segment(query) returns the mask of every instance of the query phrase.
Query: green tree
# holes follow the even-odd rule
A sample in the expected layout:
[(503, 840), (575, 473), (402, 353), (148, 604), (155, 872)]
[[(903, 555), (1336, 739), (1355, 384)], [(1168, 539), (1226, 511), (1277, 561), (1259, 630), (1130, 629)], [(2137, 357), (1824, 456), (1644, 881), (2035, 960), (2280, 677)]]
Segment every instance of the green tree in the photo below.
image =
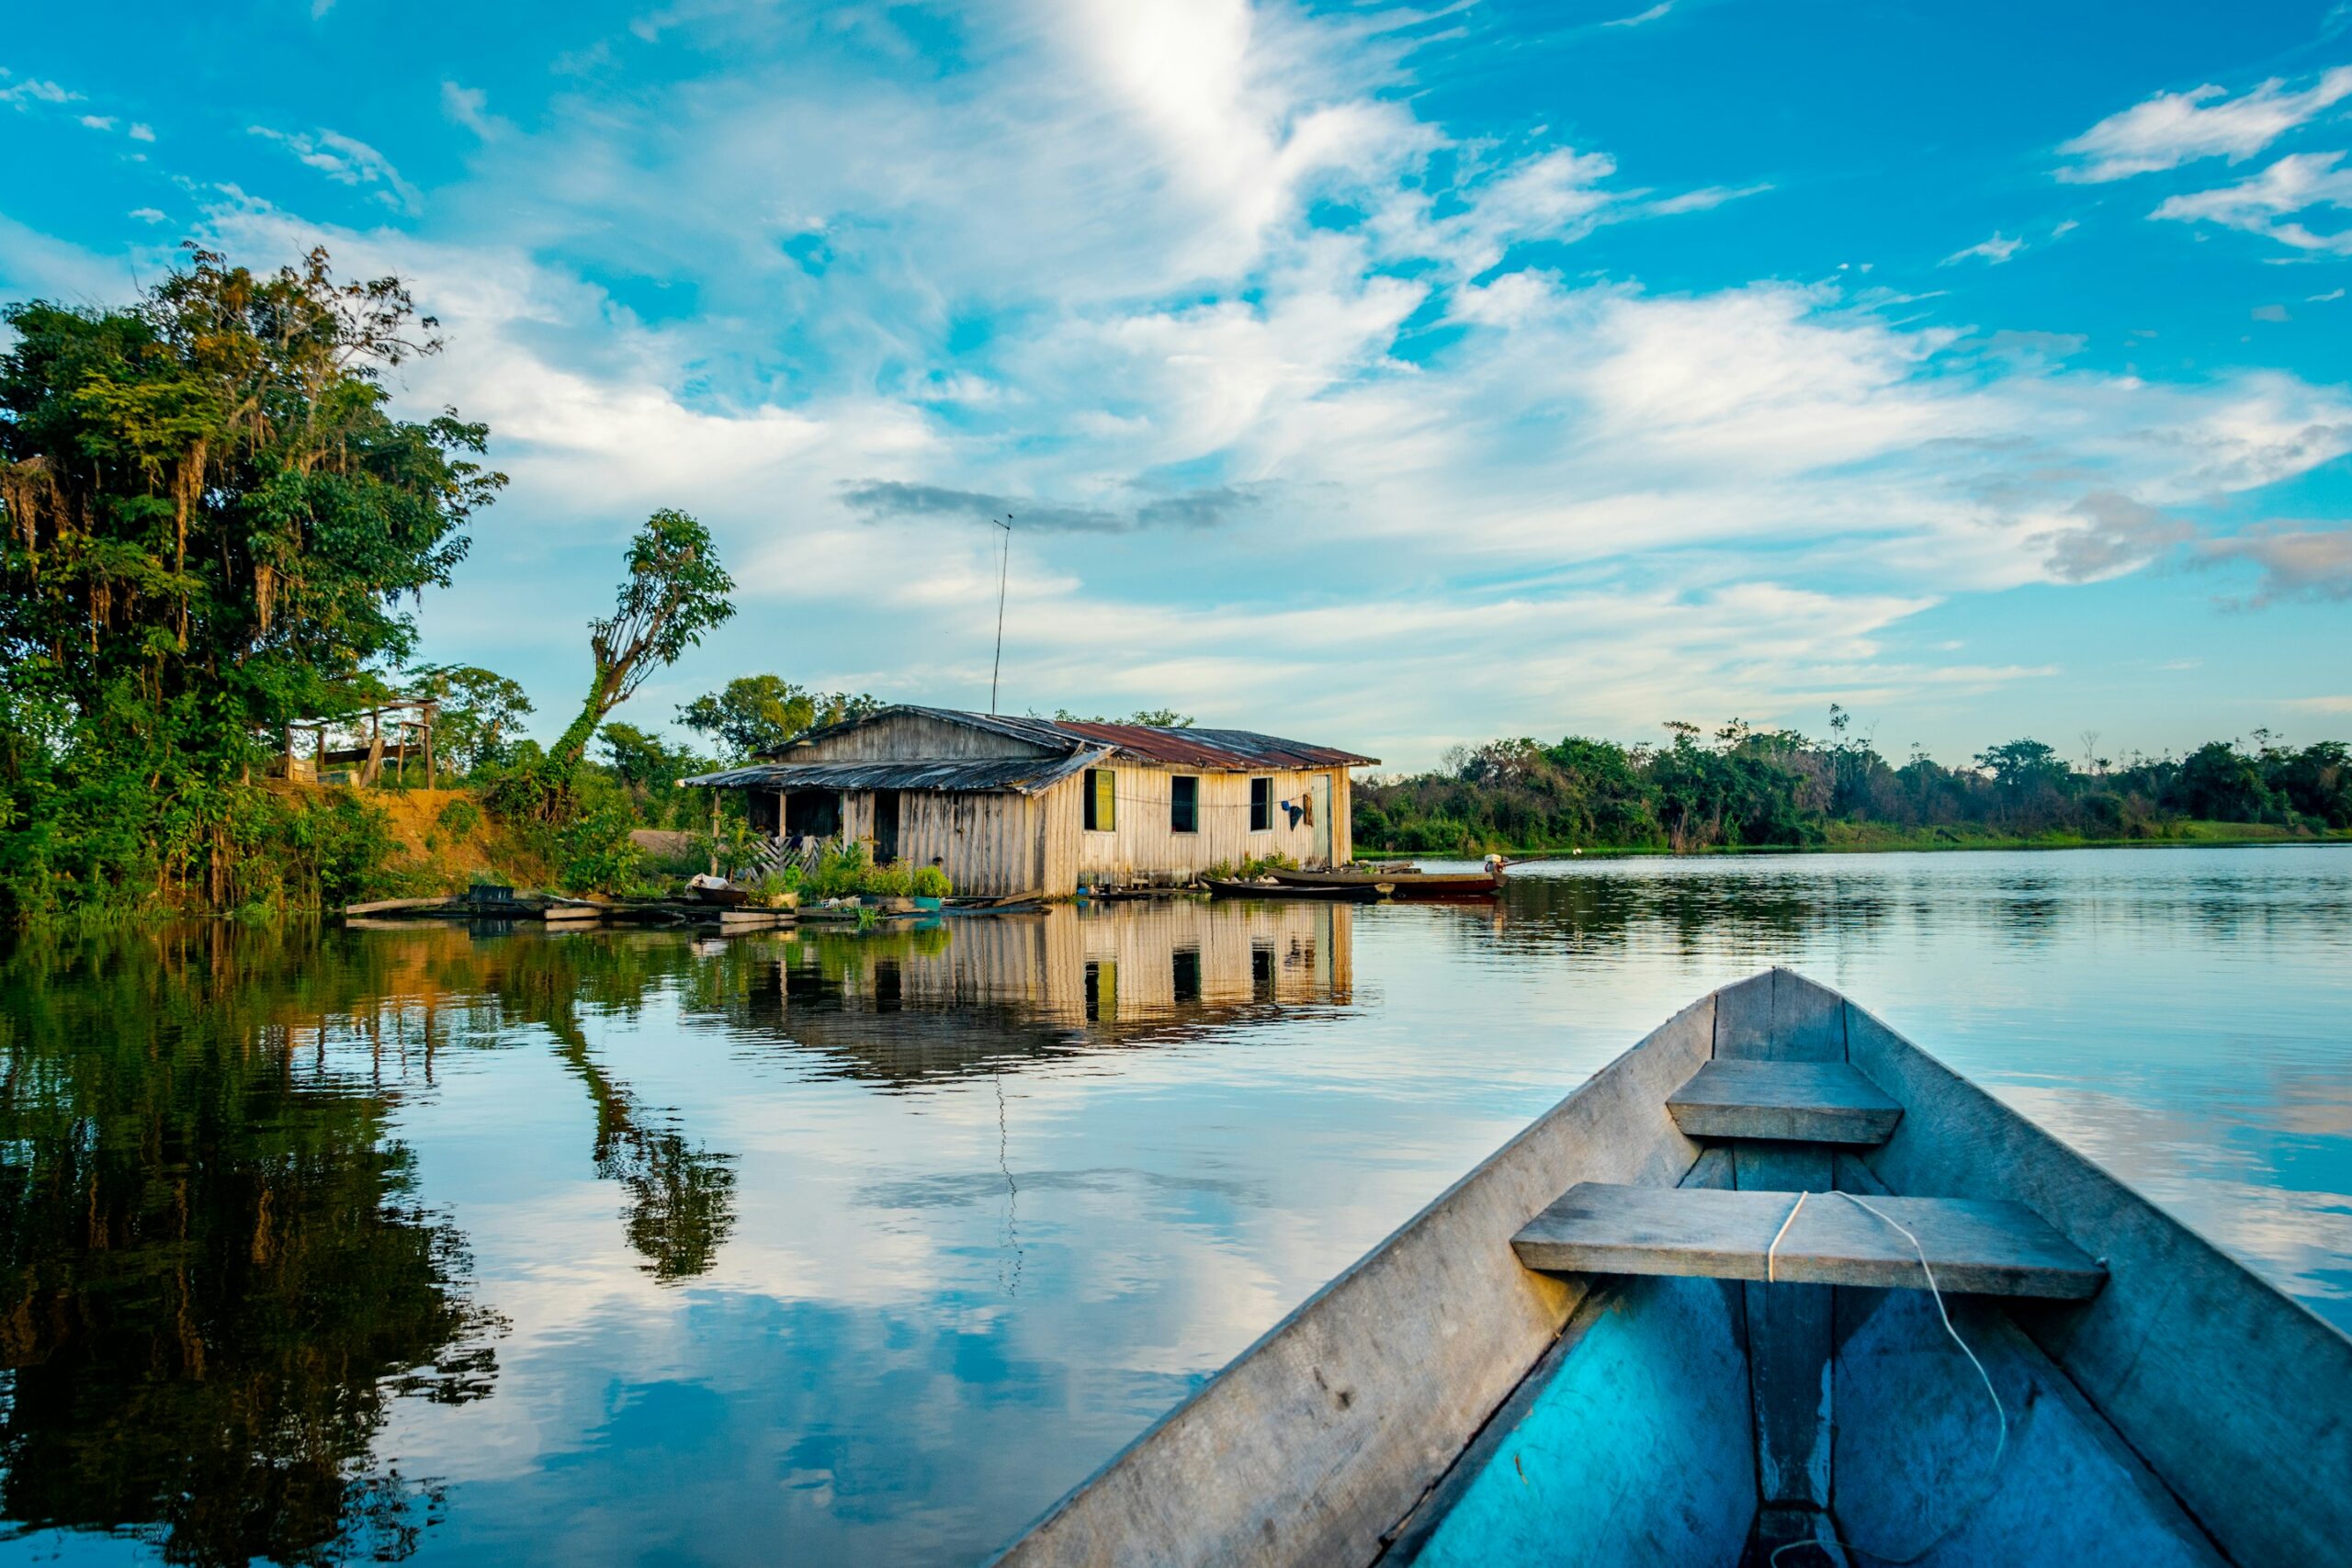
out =
[(775, 750), (804, 730), (870, 716), (884, 705), (870, 694), (816, 691), (799, 686), (770, 672), (735, 678), (719, 692), (701, 696), (677, 709), (680, 722), (715, 739), (729, 761), (745, 760)]
[(467, 549), (466, 523), (505, 481), (478, 464), (487, 432), (449, 412), (420, 423), (393, 417), (382, 374), (441, 345), (397, 278), (338, 283), (322, 250), (276, 274), (258, 275), (191, 247), (187, 263), (127, 308), (86, 309), (35, 300), (0, 309), (15, 342), (0, 358), (0, 788), (11, 829), (0, 850), (0, 887), (16, 912), (164, 893), (219, 905), (258, 840), (265, 806), (245, 785), (294, 718), (349, 710), (372, 666), (394, 664), (411, 651), (415, 629), (402, 604), (447, 580)]
[(412, 671), (406, 684), (410, 695), (436, 698), (440, 705), (434, 730), (437, 755), (459, 776), (506, 758), (521, 719), (535, 710), (521, 683), (491, 671), (475, 666), (426, 666)]
[(680, 792), (677, 781), (704, 770), (707, 761), (690, 750), (623, 723), (608, 723), (600, 729), (598, 740), (614, 780), (634, 803), (638, 816), (648, 823), (683, 825), (696, 805), (690, 792)]
[(617, 591), (614, 615), (589, 623), (594, 674), (583, 707), (548, 753), (560, 768), (576, 768), (605, 716), (630, 696), (655, 670), (665, 667), (734, 615), (732, 580), (721, 566), (707, 527), (684, 513), (666, 508), (653, 513), (633, 539), (627, 556), (628, 575)]

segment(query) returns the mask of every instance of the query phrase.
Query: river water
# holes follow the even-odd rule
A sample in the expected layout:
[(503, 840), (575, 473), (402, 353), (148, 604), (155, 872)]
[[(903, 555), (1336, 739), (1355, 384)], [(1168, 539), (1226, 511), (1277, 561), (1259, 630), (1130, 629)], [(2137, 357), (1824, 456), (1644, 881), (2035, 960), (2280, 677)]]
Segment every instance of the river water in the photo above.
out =
[(206, 928), (88, 944), (23, 944), (0, 965), (0, 1557), (50, 1561), (910, 1562), (978, 1562), (1309, 1293), (1581, 1079), (1701, 991), (1780, 962), (1840, 988), (2346, 1329), (2352, 1329), (2352, 850), (2301, 848), (1577, 862), (1523, 868), (1493, 905), (1128, 904), (869, 934), (681, 935), (422, 927), (278, 934)]

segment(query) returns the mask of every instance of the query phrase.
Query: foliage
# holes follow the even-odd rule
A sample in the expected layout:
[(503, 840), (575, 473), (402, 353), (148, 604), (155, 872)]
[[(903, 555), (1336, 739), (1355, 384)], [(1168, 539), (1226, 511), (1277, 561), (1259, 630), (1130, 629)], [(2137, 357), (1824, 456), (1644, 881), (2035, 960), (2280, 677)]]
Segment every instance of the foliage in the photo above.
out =
[(21, 920), (175, 902), (225, 908), (255, 890), (243, 859), (277, 852), (268, 831), (292, 820), (253, 784), (292, 719), (349, 713), (382, 687), (369, 669), (404, 659), (415, 635), (402, 602), (447, 581), (467, 549), (466, 524), (505, 481), (476, 462), (488, 433), (449, 412), (419, 423), (391, 417), (382, 373), (440, 347), (397, 279), (338, 284), (322, 250), (275, 274), (257, 275), (192, 248), (185, 265), (123, 309), (74, 308), (34, 300), (0, 309), (15, 342), (0, 358), (0, 817), (10, 840), (0, 855), (0, 904)]
[(474, 831), (483, 820), (482, 811), (471, 799), (460, 796), (446, 803), (437, 813), (435, 818), (438, 828), (457, 837), (463, 837)]
[(463, 1236), (422, 1204), (388, 1095), (318, 1061), (289, 1017), (373, 1024), (368, 998), (399, 990), (399, 982), (346, 949), (217, 925), (79, 951), (28, 941), (0, 963), (0, 1141), (11, 1153), (0, 1168), (0, 1363), (9, 1368), (9, 1398), (0, 1402), (0, 1507), (18, 1529), (136, 1531), (170, 1563), (242, 1564), (253, 1559), (302, 1564), (407, 1557), (441, 1503), (437, 1485), (403, 1478), (377, 1440), (396, 1396), (464, 1404), (490, 1392), (501, 1321), (470, 1298)]
[(410, 696), (436, 699), (439, 705), (434, 730), (437, 762), (461, 776), (505, 758), (521, 718), (535, 710), (520, 683), (485, 669), (470, 666), (424, 666), (411, 671), (403, 688)]
[(594, 674), (584, 707), (551, 750), (549, 754), (564, 766), (577, 766), (599, 724), (656, 670), (666, 667), (734, 614), (732, 579), (721, 567), (707, 529), (689, 514), (665, 508), (652, 513), (632, 540), (626, 558), (627, 575), (617, 590), (613, 615), (589, 622)]
[(940, 868), (931, 866), (912, 867), (902, 862), (888, 866), (874, 866), (864, 843), (854, 841), (827, 847), (812, 871), (800, 879), (795, 890), (807, 899), (830, 899), (858, 897), (899, 897), (915, 896), (945, 897), (953, 892), (952, 885)]
[(676, 746), (628, 724), (606, 723), (598, 733), (610, 774), (628, 796), (641, 822), (647, 826), (682, 828), (695, 826), (701, 804), (693, 792), (679, 789), (679, 780), (707, 770), (707, 761), (682, 746)]
[(805, 730), (868, 716), (886, 705), (870, 694), (815, 691), (792, 683), (775, 674), (754, 674), (733, 679), (718, 693), (706, 694), (678, 708), (678, 721), (717, 741), (728, 761), (744, 761), (774, 750)]
[(1246, 858), (1238, 863), (1220, 862), (1211, 865), (1204, 874), (1209, 880), (1253, 880), (1261, 878), (1276, 870), (1298, 870), (1296, 860), (1287, 854), (1277, 852), (1263, 856)]
[(1736, 719), (1704, 739), (1695, 725), (1670, 723), (1666, 746), (1627, 746), (1576, 736), (1548, 746), (1522, 738), (1457, 751), (1440, 771), (1408, 778), (1365, 778), (1354, 791), (1353, 838), (1366, 849), (1474, 855), (1490, 849), (1663, 849), (1677, 852), (1736, 847), (1953, 842), (2043, 838), (2072, 842), (2184, 837), (2192, 819), (2324, 832), (2352, 827), (2352, 749), (2330, 740), (2290, 750), (2258, 730), (2251, 746), (2214, 741), (2180, 759), (2095, 760), (2078, 771), (2045, 743), (2024, 738), (1985, 749), (1972, 768), (1948, 769), (1917, 753), (1898, 768), (1850, 732), (1850, 714), (1833, 706), (1828, 740), (1815, 740), (1791, 730), (1756, 730)]

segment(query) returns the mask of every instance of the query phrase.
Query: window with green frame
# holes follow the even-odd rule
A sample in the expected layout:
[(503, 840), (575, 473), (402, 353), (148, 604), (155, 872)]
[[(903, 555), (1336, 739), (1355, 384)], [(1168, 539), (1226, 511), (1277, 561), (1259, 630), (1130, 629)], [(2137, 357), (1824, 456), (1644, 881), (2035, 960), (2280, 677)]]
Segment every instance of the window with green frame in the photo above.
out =
[(1170, 778), (1170, 830), (1179, 833), (1192, 833), (1198, 831), (1198, 799), (1200, 780), (1197, 776), (1177, 775)]
[(1114, 769), (1088, 769), (1083, 774), (1083, 827), (1087, 831), (1115, 831), (1116, 774)]

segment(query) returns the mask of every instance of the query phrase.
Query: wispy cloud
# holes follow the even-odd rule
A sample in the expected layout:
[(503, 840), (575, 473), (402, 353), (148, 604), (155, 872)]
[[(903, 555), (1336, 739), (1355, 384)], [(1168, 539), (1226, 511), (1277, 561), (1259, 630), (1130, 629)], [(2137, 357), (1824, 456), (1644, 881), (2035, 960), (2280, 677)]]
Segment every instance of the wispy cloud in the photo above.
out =
[(1989, 238), (1945, 257), (1939, 265), (1948, 266), (1972, 259), (1982, 259), (1996, 265), (2007, 262), (2024, 247), (2025, 242), (2020, 238), (2011, 238), (1997, 231)]
[(1086, 505), (905, 481), (868, 479), (843, 486), (842, 499), (854, 511), (874, 519), (936, 519), (979, 523), (1011, 517), (1019, 532), (1116, 534), (1157, 527), (1203, 528), (1221, 525), (1260, 504), (1262, 497), (1255, 487), (1226, 485), (1148, 499), (1123, 506)]
[(478, 137), (488, 140), (512, 128), (487, 112), (487, 92), (482, 89), (466, 87), (452, 80), (443, 80), (440, 92), (443, 112), (448, 118), (471, 131)]
[(2211, 222), (2267, 237), (2299, 250), (2336, 254), (2352, 253), (2352, 231), (2321, 234), (2290, 217), (2321, 206), (2340, 209), (2352, 206), (2352, 170), (2341, 167), (2345, 152), (2295, 153), (2278, 159), (2253, 178), (2233, 186), (2169, 197), (2150, 215), (2154, 219), (2193, 222)]
[(31, 78), (6, 86), (0, 86), (0, 102), (25, 107), (34, 104), (62, 105), (81, 100), (83, 95), (66, 89), (52, 80)]
[(2058, 150), (2081, 161), (2060, 168), (2061, 180), (2087, 183), (2110, 181), (2167, 169), (2217, 155), (2237, 163), (2254, 155), (2288, 131), (2309, 121), (2352, 93), (2352, 65), (2332, 68), (2301, 91), (2290, 91), (2283, 80), (2272, 78), (2233, 97), (2222, 86), (2209, 84), (2185, 92), (2160, 94), (2101, 121)]
[(2352, 528), (2327, 525), (2277, 524), (2203, 544), (2197, 554), (2203, 564), (2250, 563), (2262, 572), (2255, 592), (2242, 603), (2255, 609), (2285, 600), (2301, 599), (2340, 602), (2352, 599)]
[(1662, 0), (1658, 3), (1639, 13), (1605, 21), (1601, 25), (1605, 27), (1623, 28), (1638, 26), (1662, 18), (1670, 13), (1673, 8), (1673, 0)]
[(326, 129), (311, 133), (283, 131), (259, 124), (248, 127), (249, 133), (286, 147), (301, 164), (345, 186), (374, 187), (375, 198), (402, 212), (414, 213), (422, 209), (422, 194), (401, 176), (388, 158), (368, 144)]

